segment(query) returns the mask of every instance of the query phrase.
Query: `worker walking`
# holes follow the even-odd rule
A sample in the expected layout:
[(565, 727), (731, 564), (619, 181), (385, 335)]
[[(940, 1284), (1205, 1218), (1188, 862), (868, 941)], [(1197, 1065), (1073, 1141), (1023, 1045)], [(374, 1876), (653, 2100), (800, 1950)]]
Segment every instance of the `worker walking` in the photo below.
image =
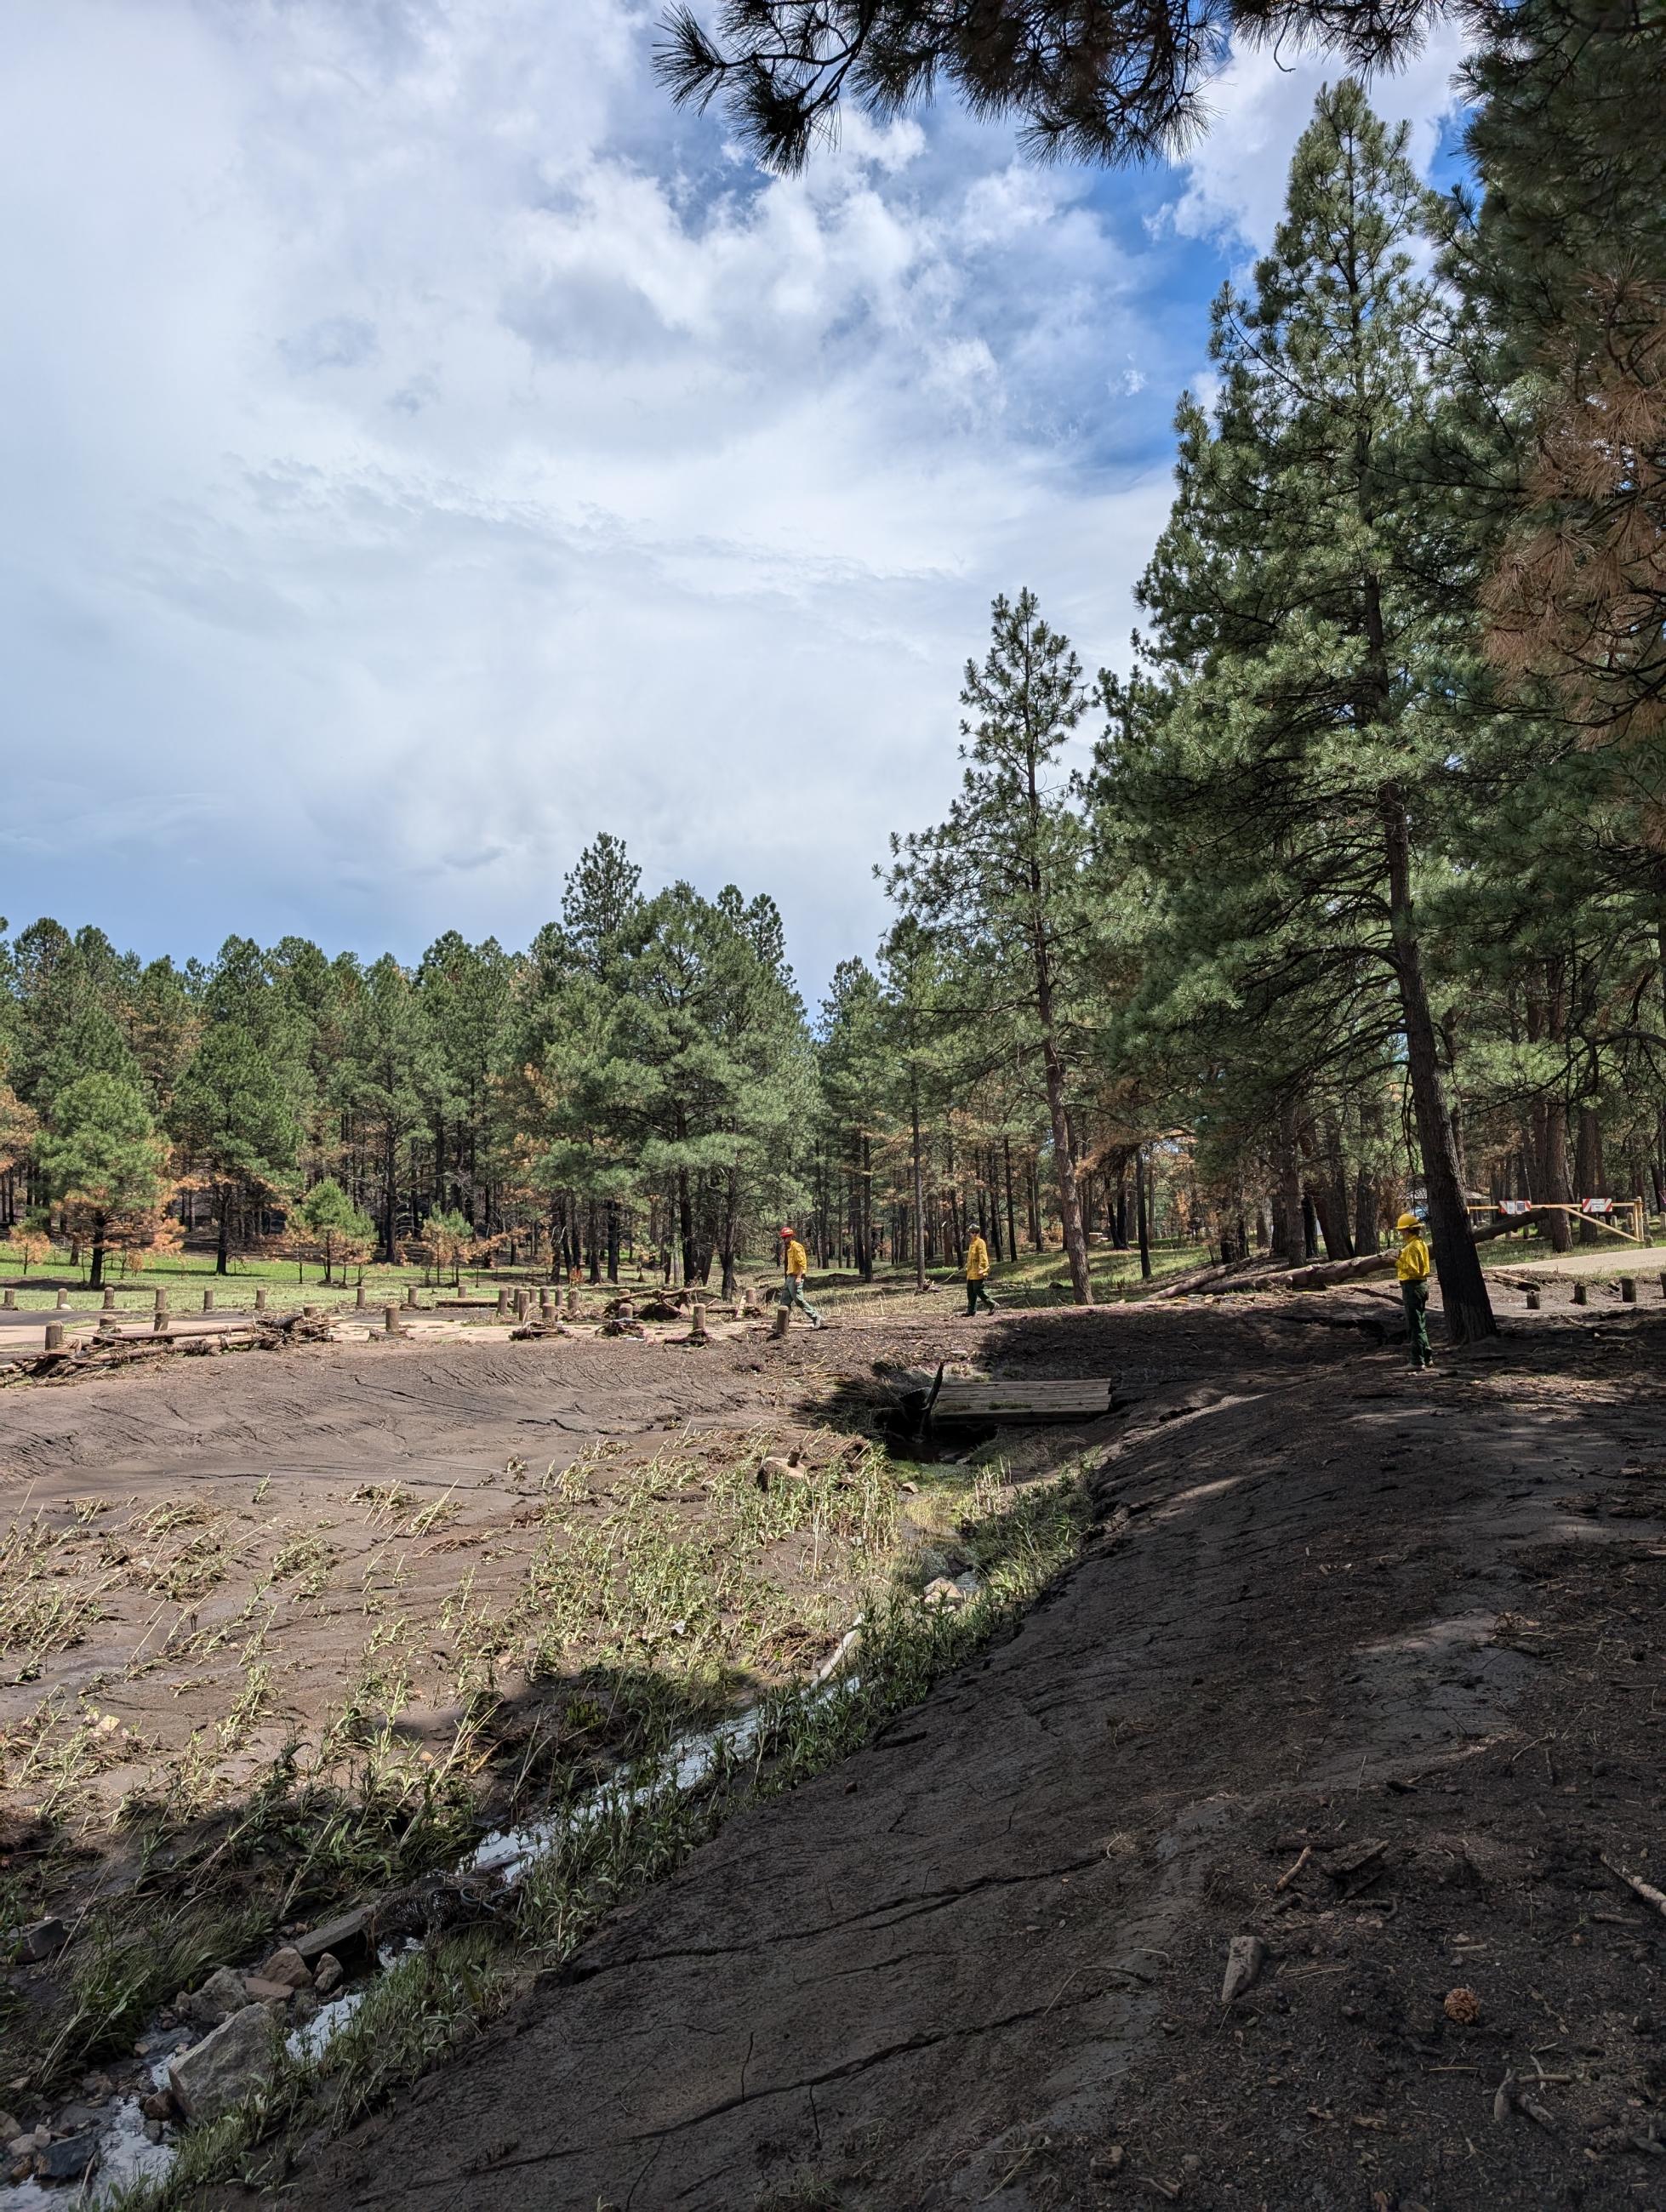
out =
[(1433, 1364), (1426, 1319), (1431, 1259), (1421, 1222), (1414, 1212), (1402, 1212), (1395, 1224), (1403, 1240), (1395, 1266), (1408, 1328), (1412, 1366), (1418, 1370)]
[(995, 1310), (987, 1292), (986, 1283), (990, 1266), (988, 1250), (982, 1230), (974, 1230), (968, 1245), (965, 1261), (965, 1273), (968, 1318), (976, 1316), (981, 1304), (984, 1310), (993, 1313)]
[(807, 1269), (807, 1253), (790, 1226), (783, 1226), (779, 1232), (784, 1245), (785, 1283), (782, 1296), (784, 1304), (790, 1309), (795, 1305), (802, 1310), (813, 1329), (823, 1326), (820, 1313), (805, 1297), (803, 1285)]

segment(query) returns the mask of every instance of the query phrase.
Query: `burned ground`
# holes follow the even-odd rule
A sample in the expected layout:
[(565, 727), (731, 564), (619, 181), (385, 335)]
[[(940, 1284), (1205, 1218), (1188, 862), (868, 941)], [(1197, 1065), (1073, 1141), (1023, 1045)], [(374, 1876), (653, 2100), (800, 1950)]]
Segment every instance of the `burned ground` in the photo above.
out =
[[(293, 2167), (282, 2201), (301, 2206), (735, 2208), (1081, 2207), (1127, 2203), (1389, 2209), (1657, 2203), (1666, 2098), (1666, 1920), (1614, 1869), (1662, 1881), (1658, 1746), (1666, 1510), (1661, 1319), (1648, 1312), (1528, 1316), (1496, 1351), (1414, 1381), (1382, 1344), (1384, 1303), (1352, 1296), (845, 1326), (775, 1346), (747, 1334), (698, 1352), (631, 1342), (313, 1351), (11, 1398), (4, 1449), (21, 1496), (68, 1516), (72, 1496), (246, 1498), (266, 1479), (272, 1513), (330, 1518), (364, 1485), (461, 1500), (447, 1534), (482, 1533), (479, 1545), (425, 1555), (435, 1587), (514, 1534), (520, 1482), (594, 1449), (605, 1420), (628, 1470), (675, 1441), (818, 1438), (830, 1455), (879, 1413), (897, 1370), (967, 1357), (1010, 1374), (1110, 1374), (1123, 1409), (1087, 1436), (1093, 1522), (1086, 1553), (1021, 1626), (835, 1770), (739, 1817), (407, 2097)], [(1267, 1947), (1258, 1979), (1229, 2008), (1219, 2000), (1228, 1942), (1249, 1934)]]
[[(1658, 1319), (1517, 1330), (1495, 1355), (1414, 1382), (1360, 1334), (1269, 1309), (1255, 1318), (1157, 1311), (993, 1323), (986, 1353), (1120, 1372), (1142, 1395), (1099, 1459), (1091, 1551), (1011, 1641), (966, 1669), (837, 1770), (736, 1822), (410, 2100), (298, 2169), (297, 2205), (783, 2208), (1116, 2205), (1591, 2206), (1660, 2202), (1666, 1924), (1607, 1864), (1661, 1878), (1657, 1735), (1666, 1500)], [(1267, 1946), (1260, 1978), (1229, 2008), (1219, 1998), (1228, 1942), (1244, 1934)]]

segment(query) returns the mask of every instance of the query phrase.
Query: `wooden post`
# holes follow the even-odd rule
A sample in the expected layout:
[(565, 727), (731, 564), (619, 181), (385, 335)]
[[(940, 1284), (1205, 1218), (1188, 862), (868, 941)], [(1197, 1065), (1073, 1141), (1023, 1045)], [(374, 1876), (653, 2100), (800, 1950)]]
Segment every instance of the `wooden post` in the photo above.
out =
[(1621, 1277), (1620, 1281), (1620, 1289), (1622, 1302), (1633, 1305), (1637, 1301), (1637, 1285), (1635, 1279), (1630, 1277)]
[(215, 1310), (215, 1292), (211, 1288), (204, 1290), (202, 1309), (204, 1313), (212, 1313)]
[(254, 1298), (254, 1306), (256, 1313), (263, 1313), (267, 1310), (268, 1291), (264, 1286), (259, 1286), (255, 1289)]
[(1573, 1285), (1572, 1293), (1573, 1303), (1578, 1306), (1585, 1306), (1588, 1302), (1588, 1290), (1584, 1280), (1576, 1280)]
[(115, 1306), (115, 1295), (113, 1287), (106, 1285), (103, 1287), (102, 1304), (102, 1310), (106, 1312), (113, 1310)]
[(153, 1334), (166, 1336), (169, 1332), (169, 1314), (166, 1304), (159, 1293), (159, 1300), (153, 1319)]
[(168, 1301), (167, 1290), (158, 1288), (155, 1293), (155, 1311), (159, 1314), (165, 1314), (167, 1310)]
[(775, 1308), (772, 1320), (771, 1334), (773, 1340), (781, 1340), (786, 1336), (790, 1322), (792, 1310), (783, 1302)]
[(690, 1341), (696, 1343), (706, 1343), (708, 1340), (706, 1320), (706, 1309), (703, 1301), (696, 1299), (692, 1305), (690, 1334)]
[(67, 1309), (69, 1304), (69, 1297), (66, 1291), (61, 1288), (57, 1291), (57, 1310), (61, 1311)]
[[(15, 1291), (8, 1287), (3, 1293), (3, 1299), (0, 1301), (0, 1310), (9, 1311), (16, 1310)], [(1663, 1286), (1663, 1293), (1666, 1296), (1666, 1273), (1662, 1276)]]
[(54, 1322), (46, 1323), (45, 1330), (45, 1349), (48, 1352), (63, 1350), (64, 1344), (64, 1325), (60, 1322)]
[(501, 1286), (496, 1291), (496, 1308), (497, 1316), (501, 1319), (508, 1316), (509, 1307), (509, 1294), (508, 1289)]
[(394, 1337), (399, 1334), (398, 1307), (390, 1304), (384, 1308), (384, 1323), (386, 1334)]
[(1529, 1288), (1525, 1294), (1526, 1306), (1529, 1310), (1539, 1310), (1541, 1306), (1540, 1292), (1535, 1288)]
[(318, 1315), (319, 1309), (316, 1304), (304, 1304), (302, 1309), (303, 1317), (314, 1317)]
[(100, 1312), (97, 1324), (97, 1334), (101, 1336), (114, 1337), (119, 1332), (119, 1323), (112, 1313)]
[(566, 1312), (569, 1318), (576, 1318), (579, 1312), (579, 1299), (577, 1289), (569, 1285), (566, 1293)]
[(366, 1310), (368, 1302), (365, 1285), (362, 1276), (356, 1288), (355, 1311), (362, 1311)]
[(417, 1287), (413, 1285), (407, 1287), (405, 1299), (406, 1307), (411, 1310), (418, 1308), (418, 1295)]

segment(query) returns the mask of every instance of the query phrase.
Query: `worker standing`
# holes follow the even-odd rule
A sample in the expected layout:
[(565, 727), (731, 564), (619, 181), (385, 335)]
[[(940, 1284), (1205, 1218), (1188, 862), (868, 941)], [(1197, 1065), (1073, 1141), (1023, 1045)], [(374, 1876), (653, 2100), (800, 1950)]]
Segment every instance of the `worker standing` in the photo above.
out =
[(791, 1226), (783, 1226), (779, 1233), (784, 1245), (785, 1285), (782, 1295), (784, 1303), (790, 1309), (795, 1305), (802, 1310), (813, 1329), (822, 1327), (822, 1316), (805, 1297), (803, 1285), (807, 1269), (807, 1253)]
[(1417, 1370), (1433, 1365), (1426, 1319), (1431, 1258), (1420, 1218), (1409, 1211), (1400, 1215), (1395, 1225), (1403, 1241), (1396, 1261), (1396, 1275), (1400, 1286), (1408, 1328), (1412, 1365)]
[(965, 1274), (968, 1317), (975, 1316), (981, 1303), (984, 1310), (993, 1313), (995, 1310), (985, 1287), (990, 1264), (988, 1247), (981, 1229), (975, 1228), (968, 1245), (965, 1261)]

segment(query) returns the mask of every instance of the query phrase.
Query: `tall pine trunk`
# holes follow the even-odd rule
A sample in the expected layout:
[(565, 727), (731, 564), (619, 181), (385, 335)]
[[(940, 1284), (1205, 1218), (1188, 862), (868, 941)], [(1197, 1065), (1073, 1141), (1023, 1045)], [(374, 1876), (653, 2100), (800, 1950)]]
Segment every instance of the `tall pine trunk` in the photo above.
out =
[(1402, 1006), (1413, 1098), (1425, 1176), (1431, 1241), (1450, 1340), (1456, 1343), (1475, 1342), (1499, 1333), (1473, 1237), (1438, 1053), (1435, 1027), (1429, 1005), (1411, 891), (1410, 831), (1405, 805), (1398, 791), (1389, 790), (1383, 798), (1394, 968)]
[(96, 1212), (93, 1218), (89, 1287), (94, 1289), (102, 1288), (107, 1224), (107, 1215), (102, 1212)]

